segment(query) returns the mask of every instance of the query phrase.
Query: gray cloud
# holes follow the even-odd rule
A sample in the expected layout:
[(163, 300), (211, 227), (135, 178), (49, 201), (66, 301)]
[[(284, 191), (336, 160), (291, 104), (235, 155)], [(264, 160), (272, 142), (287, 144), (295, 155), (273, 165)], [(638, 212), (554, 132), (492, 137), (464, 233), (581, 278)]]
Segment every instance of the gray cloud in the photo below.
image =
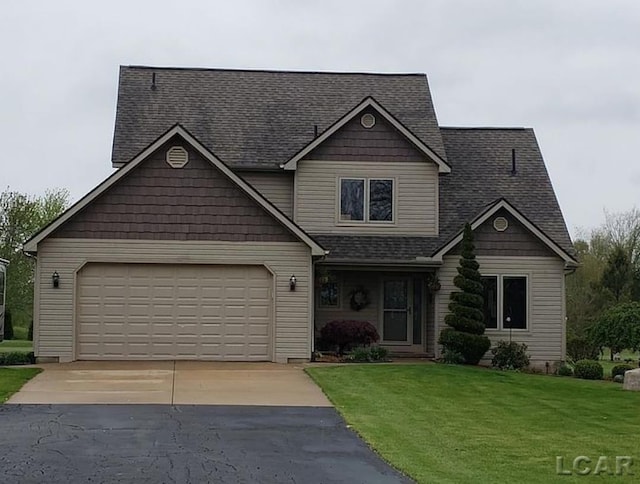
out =
[(4, 5), (0, 23), (1, 76), (0, 141), (3, 147), (0, 185), (35, 194), (51, 187), (68, 187), (76, 200), (112, 172), (109, 164), (119, 64), (397, 72), (427, 72), (440, 122), (446, 125), (514, 125), (535, 127), (560, 202), (570, 228), (594, 226), (603, 220), (603, 206), (616, 212), (639, 204), (636, 153), (640, 152), (640, 88), (637, 82), (640, 72), (640, 6), (637, 2), (488, 0), (484, 1), (349, 1), (302, 2), (293, 0), (216, 2), (189, 0), (181, 2), (145, 1), (86, 2), (67, 0), (14, 2)]

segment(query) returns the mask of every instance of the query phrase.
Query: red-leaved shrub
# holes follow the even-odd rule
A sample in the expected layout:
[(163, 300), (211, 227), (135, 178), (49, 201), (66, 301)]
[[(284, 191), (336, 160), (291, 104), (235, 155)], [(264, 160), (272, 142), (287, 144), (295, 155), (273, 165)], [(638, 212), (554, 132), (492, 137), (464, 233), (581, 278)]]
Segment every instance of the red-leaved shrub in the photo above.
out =
[(321, 344), (325, 347), (335, 349), (341, 355), (353, 348), (359, 346), (368, 346), (378, 341), (379, 337), (377, 330), (370, 322), (355, 320), (335, 320), (326, 324), (320, 331), (321, 337)]

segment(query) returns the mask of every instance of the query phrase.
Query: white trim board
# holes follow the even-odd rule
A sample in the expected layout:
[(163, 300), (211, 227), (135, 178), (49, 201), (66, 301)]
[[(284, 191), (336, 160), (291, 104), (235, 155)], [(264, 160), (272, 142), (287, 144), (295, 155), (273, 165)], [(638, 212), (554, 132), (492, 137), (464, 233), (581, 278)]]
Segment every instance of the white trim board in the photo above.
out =
[(109, 177), (66, 211), (59, 217), (24, 244), (23, 251), (36, 254), (38, 244), (63, 224), (134, 169), (154, 152), (176, 135), (180, 136), (183, 140), (200, 153), (203, 157), (241, 189), (251, 198), (260, 205), (273, 217), (309, 247), (313, 256), (323, 256), (328, 253), (297, 225), (275, 207), (250, 185), (237, 175), (187, 131), (181, 125), (176, 125), (161, 136), (122, 168)]

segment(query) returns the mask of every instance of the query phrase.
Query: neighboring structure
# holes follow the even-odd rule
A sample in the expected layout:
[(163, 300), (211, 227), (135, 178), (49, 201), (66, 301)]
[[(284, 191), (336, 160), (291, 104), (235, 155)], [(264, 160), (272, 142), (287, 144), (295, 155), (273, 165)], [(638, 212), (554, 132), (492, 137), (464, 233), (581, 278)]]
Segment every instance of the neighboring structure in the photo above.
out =
[(4, 338), (4, 326), (6, 303), (6, 268), (10, 261), (0, 258), (0, 343)]
[(310, 358), (319, 329), (332, 319), (366, 319), (377, 325), (383, 344), (395, 352), (438, 357), (437, 334), (442, 330), (458, 261), (458, 248), (464, 223), (470, 222), (475, 232), (478, 259), (485, 284), (487, 332), (493, 341), (509, 338), (527, 343), (534, 364), (564, 359), (565, 321), (565, 274), (576, 266), (571, 242), (532, 129), (517, 128), (439, 128), (424, 74), (395, 75), (121, 67), (112, 162), (118, 171), (24, 245), (25, 251), (37, 255), (34, 321), (34, 350), (40, 359), (192, 359), (289, 361)]

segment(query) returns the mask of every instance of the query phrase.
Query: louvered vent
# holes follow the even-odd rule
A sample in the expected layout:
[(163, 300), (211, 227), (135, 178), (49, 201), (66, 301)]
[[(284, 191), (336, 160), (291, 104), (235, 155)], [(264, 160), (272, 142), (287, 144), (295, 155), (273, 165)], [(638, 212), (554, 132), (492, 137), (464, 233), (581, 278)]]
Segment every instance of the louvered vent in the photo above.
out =
[(370, 113), (365, 113), (361, 118), (361, 124), (364, 128), (368, 129), (372, 128), (375, 124), (376, 120), (374, 115)]
[(501, 232), (506, 230), (508, 227), (508, 221), (506, 218), (502, 217), (496, 217), (494, 220), (493, 225), (494, 229)]
[(167, 151), (166, 158), (167, 163), (173, 168), (181, 168), (185, 166), (188, 162), (188, 152), (182, 147), (178, 146), (174, 146)]

